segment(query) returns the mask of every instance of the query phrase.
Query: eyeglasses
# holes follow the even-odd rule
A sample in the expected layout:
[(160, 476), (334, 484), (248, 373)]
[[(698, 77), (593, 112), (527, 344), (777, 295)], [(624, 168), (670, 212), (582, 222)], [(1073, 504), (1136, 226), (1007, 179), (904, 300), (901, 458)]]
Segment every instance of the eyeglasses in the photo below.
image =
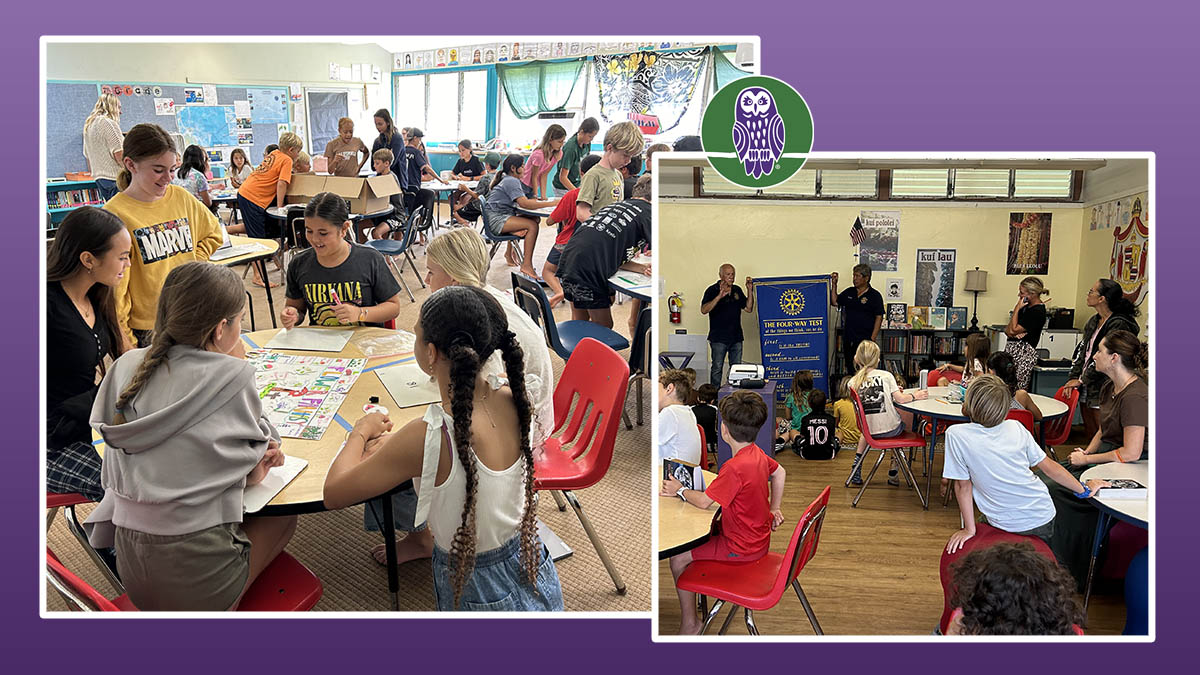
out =
[(1099, 293), (1094, 289), (1089, 289), (1087, 295), (1091, 296), (1095, 295), (1099, 295)]

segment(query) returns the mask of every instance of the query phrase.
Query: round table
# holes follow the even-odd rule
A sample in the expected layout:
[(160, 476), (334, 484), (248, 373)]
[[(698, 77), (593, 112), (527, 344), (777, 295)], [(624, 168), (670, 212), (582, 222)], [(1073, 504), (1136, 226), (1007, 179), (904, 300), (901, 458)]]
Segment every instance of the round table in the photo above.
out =
[[(716, 508), (701, 509), (673, 496), (659, 496), (658, 523), (658, 556), (660, 560), (691, 550), (708, 540)], [(703, 471), (706, 484), (711, 484), (717, 474), (707, 471)]]
[[(1148, 529), (1149, 513), (1149, 498), (1133, 499), (1105, 497), (1106, 490), (1101, 488), (1089, 501), (1100, 511), (1094, 538), (1084, 595), (1083, 612), (1086, 618), (1095, 567), (1100, 549), (1112, 517), (1143, 529)], [(1080, 478), (1082, 482), (1093, 479), (1130, 479), (1135, 480), (1150, 489), (1149, 462), (1144, 460), (1131, 463), (1114, 462), (1096, 465), (1084, 471)]]
[[(229, 235), (231, 246), (238, 246), (250, 244), (256, 244), (260, 246), (260, 250), (220, 260), (210, 260), (210, 262), (228, 267), (240, 264), (249, 263), (258, 266), (263, 279), (268, 281), (266, 262), (275, 256), (280, 247), (280, 243), (272, 239), (257, 239), (240, 235)], [(269, 283), (265, 283), (265, 290), (271, 319), (273, 327), (277, 326), (273, 303), (273, 294)], [(255, 330), (255, 322), (251, 295), (247, 293), (248, 302), (250, 302), (250, 315), (251, 331)]]
[[(931, 418), (932, 424), (928, 450), (926, 454), (925, 468), (927, 477), (926, 494), (930, 494), (934, 452), (939, 429), (939, 421), (947, 421), (964, 422), (969, 420), (962, 411), (962, 402), (954, 403), (946, 400), (952, 387), (928, 387), (928, 398), (907, 403), (894, 403), (895, 408)], [(1044, 423), (1066, 415), (1069, 407), (1057, 399), (1037, 394), (1029, 394), (1043, 415), (1041, 430), (1044, 430)], [(911, 394), (919, 389), (904, 389), (904, 393)]]
[(535, 218), (542, 218), (549, 217), (557, 206), (555, 205), (534, 209), (527, 209), (514, 204), (514, 211), (519, 214)]

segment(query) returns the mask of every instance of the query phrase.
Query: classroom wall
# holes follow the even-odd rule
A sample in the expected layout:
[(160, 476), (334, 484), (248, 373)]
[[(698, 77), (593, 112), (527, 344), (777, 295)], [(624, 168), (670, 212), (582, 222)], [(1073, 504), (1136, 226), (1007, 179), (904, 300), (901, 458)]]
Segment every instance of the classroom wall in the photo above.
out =
[[(1082, 209), (1074, 206), (1017, 204), (939, 205), (904, 206), (893, 203), (868, 202), (808, 204), (778, 201), (703, 200), (663, 198), (659, 204), (658, 237), (658, 264), (665, 295), (680, 291), (685, 302), (681, 325), (669, 324), (667, 302), (658, 303), (661, 349), (666, 349), (666, 335), (685, 327), (689, 333), (707, 334), (708, 317), (699, 313), (704, 288), (717, 281), (719, 265), (728, 261), (737, 268), (737, 284), (743, 285), (746, 277), (839, 273), (841, 290), (850, 284), (852, 266), (857, 263), (848, 233), (855, 218), (863, 210), (899, 210), (901, 214), (898, 271), (875, 271), (871, 284), (882, 293), (887, 277), (904, 278), (903, 302), (913, 304), (916, 248), (957, 248), (955, 305), (973, 307), (973, 294), (964, 291), (965, 272), (977, 266), (988, 271), (988, 291), (979, 295), (979, 324), (1005, 323), (1017, 297), (1017, 287), (1023, 275), (1005, 276), (1009, 213), (1034, 209), (1053, 213), (1049, 273), (1040, 276), (1052, 293), (1052, 306), (1069, 305), (1075, 301), (1080, 273), (1079, 250)], [(755, 314), (742, 314), (745, 336), (744, 359), (756, 363), (761, 355)]]

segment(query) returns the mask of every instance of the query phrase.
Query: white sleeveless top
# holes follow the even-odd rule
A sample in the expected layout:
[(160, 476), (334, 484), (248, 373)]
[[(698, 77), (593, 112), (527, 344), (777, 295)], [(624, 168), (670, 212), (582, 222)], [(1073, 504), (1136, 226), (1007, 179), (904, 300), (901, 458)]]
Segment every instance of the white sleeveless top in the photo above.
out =
[[(453, 418), (437, 403), (428, 407), (423, 419), (427, 425), (421, 478), (417, 485), (418, 501), (414, 520), (416, 524), (427, 522), (437, 544), (448, 552), (460, 524), (466, 493), (466, 478), (454, 447)], [(495, 471), (484, 465), (471, 450), (469, 454), (476, 467), (477, 480), (476, 495), (476, 552), (480, 553), (499, 548), (519, 533), (524, 507), (524, 459), (520, 458), (506, 469)], [(443, 431), (450, 446), (452, 462), (450, 472), (444, 483), (435, 486), (441, 451)], [(493, 376), (487, 379), (496, 390), (504, 381)]]

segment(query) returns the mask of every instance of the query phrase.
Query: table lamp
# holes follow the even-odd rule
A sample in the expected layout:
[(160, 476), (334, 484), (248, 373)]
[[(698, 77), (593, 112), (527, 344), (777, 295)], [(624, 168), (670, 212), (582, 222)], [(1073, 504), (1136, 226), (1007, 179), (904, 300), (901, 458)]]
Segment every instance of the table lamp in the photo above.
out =
[(971, 323), (970, 332), (979, 332), (977, 315), (978, 297), (979, 292), (987, 292), (987, 271), (982, 271), (978, 266), (973, 270), (967, 271), (966, 276), (965, 291), (974, 292), (975, 296), (974, 310)]

